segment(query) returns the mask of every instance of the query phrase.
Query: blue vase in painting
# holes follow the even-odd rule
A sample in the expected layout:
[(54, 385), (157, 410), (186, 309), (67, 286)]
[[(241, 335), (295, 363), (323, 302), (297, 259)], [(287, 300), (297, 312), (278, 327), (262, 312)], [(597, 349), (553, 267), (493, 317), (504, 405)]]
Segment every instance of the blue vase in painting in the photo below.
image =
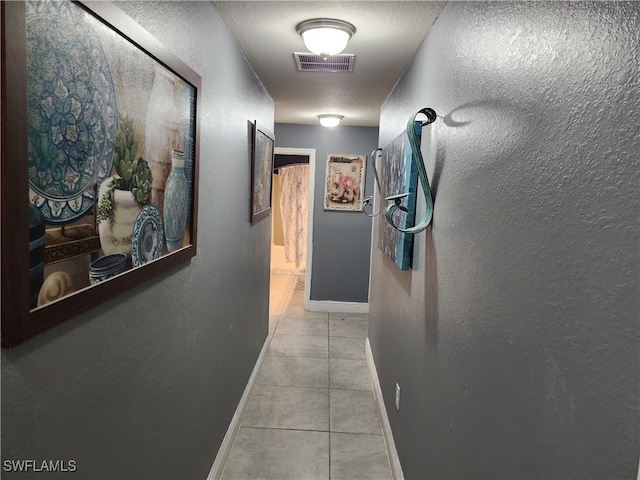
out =
[(166, 182), (164, 196), (164, 200), (163, 217), (165, 229), (165, 241), (168, 251), (171, 252), (182, 248), (188, 212), (188, 184), (184, 173), (185, 159), (185, 154), (181, 151), (175, 149), (171, 151), (171, 159), (172, 163), (171, 172)]

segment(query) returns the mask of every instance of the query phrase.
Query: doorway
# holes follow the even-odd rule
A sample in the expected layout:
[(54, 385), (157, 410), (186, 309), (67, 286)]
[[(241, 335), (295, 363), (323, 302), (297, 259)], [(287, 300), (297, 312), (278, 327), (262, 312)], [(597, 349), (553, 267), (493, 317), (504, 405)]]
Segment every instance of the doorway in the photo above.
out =
[[(291, 161), (294, 165), (287, 170), (285, 165), (273, 179), (274, 191), (272, 202), (273, 207), (271, 261), (271, 278), (279, 274), (294, 275), (299, 279), (292, 288), (304, 290), (304, 308), (308, 311), (310, 298), (312, 264), (313, 212), (315, 176), (315, 149), (291, 148), (276, 147), (274, 152), (276, 156), (298, 157)], [(287, 195), (292, 195), (292, 189), (280, 183), (285, 180), (283, 173), (291, 174), (294, 169), (299, 171), (306, 170), (308, 193), (306, 201), (306, 225), (303, 239), (297, 239), (305, 245), (298, 245), (298, 249), (292, 247), (291, 243), (296, 241), (291, 234), (285, 235), (287, 228), (287, 219), (300, 222), (300, 217), (294, 210), (290, 216), (281, 210), (287, 209)], [(306, 251), (302, 256), (295, 251), (304, 246)], [(279, 281), (277, 286), (272, 280), (271, 289), (277, 288), (284, 283)], [(309, 165), (305, 168), (293, 168), (296, 165)], [(281, 191), (285, 191), (285, 199), (281, 201)], [(304, 285), (303, 289), (300, 285), (302, 278)], [(287, 252), (285, 252), (285, 242), (287, 242)]]

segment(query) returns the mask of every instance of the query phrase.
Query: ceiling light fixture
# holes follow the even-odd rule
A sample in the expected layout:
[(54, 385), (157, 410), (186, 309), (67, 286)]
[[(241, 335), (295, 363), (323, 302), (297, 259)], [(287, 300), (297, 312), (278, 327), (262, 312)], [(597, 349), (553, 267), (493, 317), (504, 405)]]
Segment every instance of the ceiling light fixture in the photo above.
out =
[(309, 51), (326, 58), (341, 52), (345, 49), (349, 40), (356, 30), (355, 26), (348, 22), (336, 19), (324, 18), (305, 20), (297, 25), (296, 30), (301, 36), (305, 44)]
[(338, 126), (344, 117), (343, 115), (333, 114), (323, 114), (318, 116), (321, 125), (328, 128), (332, 128)]

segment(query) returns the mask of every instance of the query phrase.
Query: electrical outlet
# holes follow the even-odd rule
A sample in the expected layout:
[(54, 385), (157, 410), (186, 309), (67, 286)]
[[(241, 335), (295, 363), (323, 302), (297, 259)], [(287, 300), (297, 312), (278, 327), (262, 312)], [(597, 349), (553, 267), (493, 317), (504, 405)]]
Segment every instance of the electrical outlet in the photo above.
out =
[(400, 409), (400, 387), (398, 383), (396, 383), (395, 398), (395, 402), (396, 410), (399, 411)]

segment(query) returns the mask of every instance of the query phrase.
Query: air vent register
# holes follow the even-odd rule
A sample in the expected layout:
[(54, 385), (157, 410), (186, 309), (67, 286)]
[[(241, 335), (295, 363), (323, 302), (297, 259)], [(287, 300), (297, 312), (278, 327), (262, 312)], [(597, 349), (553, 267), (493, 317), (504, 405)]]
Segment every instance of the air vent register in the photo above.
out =
[(336, 73), (345, 72), (351, 72), (353, 69), (355, 58), (355, 54), (340, 54), (331, 56), (324, 58), (322, 56), (311, 53), (302, 53), (296, 52), (294, 55), (295, 60), (298, 71), (311, 72), (331, 72)]

